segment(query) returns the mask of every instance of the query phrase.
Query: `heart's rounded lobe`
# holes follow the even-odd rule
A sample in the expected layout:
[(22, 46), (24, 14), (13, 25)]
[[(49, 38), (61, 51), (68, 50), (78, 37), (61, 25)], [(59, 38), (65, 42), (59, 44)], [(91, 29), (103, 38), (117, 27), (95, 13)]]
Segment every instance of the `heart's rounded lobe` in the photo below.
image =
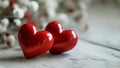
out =
[(54, 43), (52, 48), (50, 49), (50, 53), (53, 54), (57, 54), (62, 53), (68, 51), (72, 49), (76, 46), (78, 39), (78, 37), (76, 33), (72, 30), (63, 30), (62, 25), (61, 27), (61, 23), (60, 25), (57, 21), (52, 21), (54, 22), (51, 22), (47, 25), (45, 30), (48, 31), (53, 35), (54, 39)]
[(51, 33), (50, 33), (46, 31), (38, 31), (38, 30), (35, 25), (36, 24), (31, 23), (27, 23), (23, 25), (22, 25), (19, 30), (18, 35), (18, 39), (21, 47), (23, 51), (25, 57), (28, 58), (32, 58), (42, 54), (48, 51), (53, 45), (54, 39)]

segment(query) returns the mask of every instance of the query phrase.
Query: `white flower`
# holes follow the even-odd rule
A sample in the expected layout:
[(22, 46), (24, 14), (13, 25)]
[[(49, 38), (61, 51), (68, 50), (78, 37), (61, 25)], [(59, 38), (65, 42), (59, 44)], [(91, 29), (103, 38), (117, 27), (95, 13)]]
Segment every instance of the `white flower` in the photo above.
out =
[(61, 13), (59, 14), (58, 14), (56, 18), (63, 26), (69, 23), (69, 18), (65, 13)]
[(48, 10), (47, 8), (47, 11), (49, 19), (53, 20), (56, 16), (56, 10), (54, 9), (49, 8)]
[(39, 4), (35, 1), (30, 1), (30, 6), (33, 11), (34, 12), (38, 11), (39, 7)]
[(0, 27), (0, 33), (4, 33), (7, 32), (7, 26), (9, 25), (9, 21), (8, 18), (4, 18), (1, 20)]
[(15, 38), (13, 34), (9, 34), (11, 35), (7, 36), (7, 40), (6, 41), (8, 46), (13, 46), (15, 43)]
[(20, 18), (20, 19), (24, 17), (25, 14), (23, 10), (19, 8), (15, 8), (13, 11), (13, 13), (14, 17), (19, 18)]
[(49, 8), (56, 9), (58, 6), (58, 1), (56, 0), (46, 0), (45, 4), (45, 8), (48, 9)]
[(1, 7), (3, 8), (7, 8), (9, 5), (9, 0), (2, 0), (0, 4)]
[(9, 21), (8, 18), (3, 18), (1, 21), (1, 25), (3, 26), (7, 26), (6, 27), (9, 25)]
[(18, 26), (21, 26), (22, 24), (21, 20), (19, 19), (14, 19), (14, 23)]

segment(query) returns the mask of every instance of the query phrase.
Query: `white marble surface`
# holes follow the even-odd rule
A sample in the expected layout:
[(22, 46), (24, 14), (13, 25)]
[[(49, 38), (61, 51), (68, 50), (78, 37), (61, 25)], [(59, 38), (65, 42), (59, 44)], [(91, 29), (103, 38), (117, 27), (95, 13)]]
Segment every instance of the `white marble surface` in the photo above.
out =
[(0, 68), (119, 68), (120, 66), (120, 52), (118, 51), (113, 50), (108, 48), (103, 47), (94, 45), (94, 44), (87, 43), (79, 39), (79, 41), (76, 47), (72, 50), (63, 54), (57, 55), (52, 55), (48, 53), (45, 54), (35, 58), (31, 59), (25, 59), (23, 56), (22, 52), (16, 49), (12, 48), (13, 49), (0, 50)]
[[(53, 55), (49, 54), (49, 52), (45, 54), (32, 59), (25, 59), (21, 50), (19, 49), (13, 48), (2, 50), (4, 49), (0, 49), (0, 68), (120, 68), (120, 51), (111, 48), (105, 47), (95, 44), (90, 43), (86, 41), (82, 41), (84, 40), (80, 38), (79, 39), (77, 46), (74, 49), (63, 54), (57, 55)], [(120, 21), (119, 17), (120, 19), (119, 9), (116, 8), (115, 5), (111, 4), (112, 3), (105, 5), (107, 6), (99, 6), (101, 5), (96, 3), (96, 6), (91, 6), (89, 10), (89, 13), (91, 17), (89, 19), (91, 26), (92, 26), (89, 31), (85, 34), (79, 36), (79, 37), (83, 36), (81, 37), (92, 40), (96, 42), (96, 41), (101, 43), (101, 41), (104, 41), (104, 39), (109, 39), (116, 42), (117, 40), (119, 44), (120, 42), (120, 36), (117, 34), (120, 34), (118, 30), (119, 30), (119, 25), (113, 24), (113, 22), (117, 23), (115, 21), (119, 22)], [(119, 45), (117, 46), (113, 44), (111, 45), (108, 43), (106, 43), (107, 46), (115, 47), (119, 49), (120, 47)], [(102, 28), (98, 31), (94, 29), (93, 27), (100, 27)], [(114, 29), (115, 28), (115, 30), (112, 30), (112, 28), (110, 28), (109, 25), (110, 25), (114, 25), (113, 29)], [(100, 30), (102, 30), (102, 29), (106, 29), (103, 33)], [(100, 26), (105, 26), (106, 28), (104, 28)], [(110, 32), (112, 31), (116, 32), (117, 33)], [(105, 35), (104, 32), (106, 31), (107, 31)], [(109, 23), (111, 24), (108, 25), (108, 22)], [(109, 35), (107, 36), (107, 34), (111, 34)], [(106, 26), (107, 26), (109, 27), (107, 28)], [(112, 35), (116, 34), (115, 35), (115, 36)], [(103, 25), (104, 23), (105, 25)], [(93, 29), (95, 30), (91, 30)], [(107, 37), (105, 37), (106, 35)], [(108, 11), (110, 12), (107, 12)], [(96, 33), (98, 34), (95, 34)], [(103, 42), (102, 43), (104, 44)]]

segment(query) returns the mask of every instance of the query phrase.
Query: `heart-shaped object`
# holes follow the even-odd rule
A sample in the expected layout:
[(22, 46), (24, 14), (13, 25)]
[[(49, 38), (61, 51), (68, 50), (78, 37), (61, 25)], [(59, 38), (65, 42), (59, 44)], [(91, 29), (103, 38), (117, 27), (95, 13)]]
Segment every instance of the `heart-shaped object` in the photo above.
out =
[(29, 22), (25, 24), (20, 27), (18, 34), (18, 39), (21, 47), (23, 51), (25, 57), (28, 58), (32, 58), (42, 54), (46, 52), (52, 47), (54, 42), (54, 38), (53, 38), (52, 34), (46, 31), (38, 31), (38, 30), (35, 25), (36, 24), (34, 24), (30, 22)]
[(65, 52), (74, 48), (75, 47), (78, 40), (78, 36), (76, 34), (73, 30), (63, 30), (61, 24), (60, 24), (56, 21), (52, 21), (54, 22), (51, 22), (47, 25), (45, 30), (51, 32), (51, 34), (52, 34), (54, 38), (54, 42), (53, 46), (50, 50), (50, 53), (53, 54), (57, 54)]

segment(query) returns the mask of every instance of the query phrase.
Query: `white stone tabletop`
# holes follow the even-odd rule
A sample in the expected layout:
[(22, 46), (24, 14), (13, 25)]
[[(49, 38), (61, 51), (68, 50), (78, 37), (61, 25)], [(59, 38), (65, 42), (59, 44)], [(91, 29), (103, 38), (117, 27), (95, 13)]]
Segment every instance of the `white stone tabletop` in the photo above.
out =
[(79, 39), (77, 46), (72, 50), (62, 54), (56, 55), (52, 55), (48, 52), (43, 55), (37, 57), (32, 59), (25, 59), (23, 55), (21, 50), (13, 48), (10, 49), (0, 50), (0, 68), (119, 68), (120, 66), (120, 52), (115, 50), (100, 46), (85, 42)]

